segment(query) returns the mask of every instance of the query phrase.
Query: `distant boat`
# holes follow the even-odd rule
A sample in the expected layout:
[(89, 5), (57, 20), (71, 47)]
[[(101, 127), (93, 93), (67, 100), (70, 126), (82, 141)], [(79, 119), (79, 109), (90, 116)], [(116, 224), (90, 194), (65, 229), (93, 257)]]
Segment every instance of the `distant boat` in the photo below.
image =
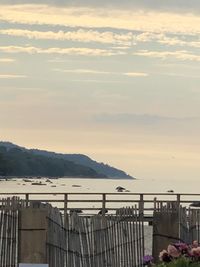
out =
[(167, 190), (168, 193), (174, 193), (174, 190)]

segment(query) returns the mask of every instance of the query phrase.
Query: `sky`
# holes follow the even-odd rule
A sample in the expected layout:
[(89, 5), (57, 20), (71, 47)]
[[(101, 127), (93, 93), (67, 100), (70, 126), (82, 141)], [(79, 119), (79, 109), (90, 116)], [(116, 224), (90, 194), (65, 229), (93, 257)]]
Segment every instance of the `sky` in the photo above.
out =
[(29, 148), (37, 148), (66, 153), (83, 153), (100, 162), (104, 162), (124, 170), (138, 179), (196, 178), (200, 177), (200, 73), (200, 0), (126, 0), (122, 1), (116, 0), (70, 0), (0, 0), (0, 140), (10, 141)]

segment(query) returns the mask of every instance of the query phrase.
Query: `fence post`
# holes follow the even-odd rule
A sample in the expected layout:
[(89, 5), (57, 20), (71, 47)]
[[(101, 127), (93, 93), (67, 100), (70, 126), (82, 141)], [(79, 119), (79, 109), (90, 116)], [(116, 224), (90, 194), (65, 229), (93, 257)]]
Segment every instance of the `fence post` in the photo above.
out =
[(105, 216), (106, 210), (106, 195), (104, 192), (102, 195), (102, 216)]
[(19, 212), (19, 229), (18, 233), (19, 241), (19, 251), (18, 255), (19, 259), (19, 263), (47, 263), (46, 245), (47, 239), (47, 217), (48, 213), (47, 209), (43, 208), (44, 209), (38, 208), (22, 208)]
[(154, 210), (153, 219), (153, 256), (155, 260), (155, 262), (158, 262), (159, 253), (164, 249), (166, 249), (168, 245), (172, 242), (176, 242), (180, 241), (180, 236), (179, 215), (179, 211), (172, 206), (174, 205), (172, 205), (168, 207), (167, 206), (159, 207), (158, 210)]
[(67, 213), (68, 203), (68, 194), (64, 194), (64, 225), (65, 225)]
[(144, 198), (143, 194), (140, 194), (139, 209), (139, 218), (143, 218), (144, 212)]
[(27, 192), (25, 195), (25, 201), (26, 207), (28, 207), (29, 201), (29, 194)]
[(177, 194), (177, 206), (181, 205), (180, 204), (180, 194)]

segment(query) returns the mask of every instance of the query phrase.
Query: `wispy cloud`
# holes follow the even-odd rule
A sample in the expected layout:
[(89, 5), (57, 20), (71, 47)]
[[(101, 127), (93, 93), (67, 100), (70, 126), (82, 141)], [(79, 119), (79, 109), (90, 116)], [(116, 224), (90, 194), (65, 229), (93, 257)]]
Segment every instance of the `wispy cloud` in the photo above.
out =
[(26, 75), (12, 74), (0, 74), (0, 79), (11, 79), (22, 78), (26, 78), (27, 76)]
[(94, 119), (98, 122), (101, 123), (114, 123), (127, 124), (131, 126), (137, 125), (140, 126), (153, 126), (174, 124), (178, 124), (179, 126), (183, 124), (194, 124), (194, 125), (198, 123), (198, 129), (199, 127), (200, 117), (174, 117), (164, 116), (152, 114), (143, 114), (125, 113), (109, 114), (103, 113), (105, 114), (101, 114), (95, 115)]
[(187, 14), (167, 12), (134, 9), (134, 11), (128, 9), (124, 10), (103, 8), (82, 8), (78, 7), (74, 8), (58, 7), (43, 5), (2, 5), (0, 9), (0, 19), (12, 23), (56, 25), (60, 25), (72, 27), (99, 28), (109, 28), (151, 32), (163, 32), (193, 34), (199, 34), (200, 17), (197, 15), (189, 13)]
[(15, 59), (11, 58), (0, 58), (0, 63), (11, 63), (15, 61)]
[(126, 76), (133, 77), (146, 77), (150, 75), (148, 73), (138, 72), (128, 72), (126, 73), (122, 73)]
[(53, 69), (53, 71), (61, 72), (65, 73), (88, 74), (98, 74), (115, 75), (122, 75), (132, 77), (145, 77), (149, 76), (149, 73), (139, 72), (129, 72), (123, 73), (125, 72), (119, 72), (105, 71), (93, 69), (61, 69), (55, 68), (57, 69)]
[(111, 74), (111, 72), (102, 71), (98, 70), (88, 69), (53, 69), (54, 71), (66, 73), (73, 73), (88, 74)]
[(91, 42), (103, 44), (110, 44), (114, 46), (109, 49), (124, 50), (141, 43), (157, 43), (163, 45), (172, 46), (189, 47), (200, 48), (200, 42), (198, 37), (196, 40), (191, 40), (190, 36), (183, 36), (182, 38), (178, 35), (169, 36), (169, 35), (162, 33), (145, 32), (141, 33), (134, 33), (130, 31), (129, 32), (117, 33), (110, 31), (102, 31), (82, 29), (71, 31), (37, 31), (21, 29), (0, 29), (0, 34), (3, 35), (13, 36), (39, 40), (46, 40), (69, 41), (87, 43), (91, 43)]
[(153, 58), (160, 58), (164, 60), (170, 58), (174, 59), (174, 58), (185, 61), (185, 60), (194, 61), (200, 61), (200, 55), (198, 54), (194, 54), (190, 52), (185, 50), (173, 51), (154, 51), (144, 50), (140, 50), (138, 51), (133, 53), (133, 55), (148, 57)]
[(121, 51), (115, 51), (103, 49), (89, 48), (79, 48), (75, 47), (65, 48), (55, 47), (45, 48), (30, 46), (0, 46), (0, 52), (11, 53), (19, 53), (38, 54), (60, 54), (73, 55), (92, 56), (105, 56), (122, 55), (125, 53)]
[(90, 30), (81, 29), (74, 31), (60, 31), (56, 32), (52, 31), (35, 31), (20, 29), (2, 29), (4, 30), (0, 30), (0, 34), (8, 35), (10, 36), (25, 37), (31, 39), (57, 40), (61, 41), (66, 40), (81, 42), (87, 43), (92, 42), (96, 42), (104, 44), (129, 45), (132, 45), (133, 34), (130, 32), (122, 34), (118, 34), (110, 31), (98, 32), (100, 31)]
[[(179, 46), (196, 47), (196, 48), (200, 47), (200, 43), (198, 35), (196, 41), (192, 41), (191, 38), (190, 34), (185, 38), (187, 36), (182, 36), (174, 34), (173, 36), (170, 36), (164, 33), (142, 32), (144, 33), (136, 34), (133, 37), (133, 41), (138, 42), (145, 42), (143, 43), (150, 42), (158, 42), (156, 43), (172, 46)], [(193, 37), (194, 39), (194, 36)]]

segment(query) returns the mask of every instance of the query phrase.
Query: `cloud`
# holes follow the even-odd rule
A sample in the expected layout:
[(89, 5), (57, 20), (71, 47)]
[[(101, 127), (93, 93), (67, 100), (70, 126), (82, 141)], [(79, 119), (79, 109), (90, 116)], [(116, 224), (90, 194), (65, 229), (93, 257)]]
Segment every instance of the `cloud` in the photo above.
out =
[(123, 75), (131, 77), (146, 77), (150, 75), (148, 73), (140, 72), (125, 72), (127, 73), (119, 72), (112, 72), (104, 71), (93, 69), (59, 69), (55, 68), (57, 69), (53, 69), (54, 71), (66, 73), (70, 73), (87, 74), (98, 74), (115, 75)]
[[(200, 48), (200, 44), (199, 37), (197, 41), (191, 41), (188, 35), (186, 40), (185, 36), (183, 36), (181, 37), (185, 39), (184, 40), (180, 38), (180, 36), (179, 35), (175, 36), (167, 36), (166, 34), (162, 33), (157, 33), (147, 32), (143, 32), (145, 33), (138, 34), (133, 36), (133, 41), (140, 42), (154, 42), (152, 41), (162, 44), (172, 46), (184, 46)], [(193, 37), (194, 39), (194, 36)]]
[(11, 63), (15, 61), (15, 59), (11, 58), (0, 58), (0, 63)]
[(24, 75), (12, 74), (0, 74), (0, 79), (12, 79), (21, 78), (25, 78), (28, 76)]
[(128, 72), (123, 74), (130, 77), (146, 77), (150, 75), (148, 73), (136, 72)]
[(104, 113), (106, 114), (99, 114), (94, 116), (95, 121), (99, 123), (103, 123), (120, 124), (127, 125), (131, 127), (134, 126), (143, 126), (147, 127), (156, 126), (166, 126), (173, 125), (177, 127), (181, 127), (185, 125), (189, 125), (198, 126), (198, 129), (200, 129), (199, 125), (200, 119), (200, 117), (169, 117), (160, 115), (148, 114), (140, 114), (126, 113), (108, 114)]
[(133, 34), (130, 32), (124, 34), (120, 34), (114, 33), (110, 31), (99, 32), (99, 31), (81, 29), (74, 31), (56, 31), (58, 32), (50, 31), (35, 31), (20, 29), (2, 29), (4, 30), (0, 30), (0, 34), (8, 35), (10, 36), (25, 37), (31, 39), (57, 40), (61, 41), (65, 40), (82, 42), (86, 43), (91, 42), (96, 42), (104, 44), (129, 45), (132, 45)]
[(154, 51), (144, 50), (140, 50), (138, 51), (133, 53), (133, 55), (142, 56), (152, 58), (160, 58), (164, 60), (165, 60), (169, 58), (175, 59), (174, 58), (185, 61), (187, 60), (192, 61), (200, 61), (200, 55), (191, 53), (185, 50), (175, 51)]
[[(110, 1), (104, 0), (99, 1), (89, 0), (84, 0), (84, 6), (98, 7), (102, 7), (113, 8), (113, 7), (118, 8), (126, 7), (127, 8), (145, 8), (157, 10), (161, 9), (168, 10), (172, 10), (177, 9), (182, 12), (185, 10), (187, 11), (190, 10), (190, 12), (195, 12), (200, 10), (200, 5), (198, 0), (175, 0), (177, 1), (172, 0), (162, 1), (154, 0), (148, 1), (150, 0), (131, 0), (133, 1), (127, 0), (122, 1), (120, 0), (108, 0)], [(25, 4), (34, 2), (35, 3), (41, 4), (46, 4), (56, 6), (63, 6), (61, 7), (70, 6), (77, 6), (75, 7), (83, 6), (83, 0), (33, 0), (1, 0), (2, 5), (3, 4)]]
[(54, 69), (54, 71), (56, 71), (66, 73), (73, 73), (88, 74), (113, 74), (110, 72), (102, 71), (90, 69)]
[(101, 32), (96, 30), (92, 30), (82, 29), (71, 31), (63, 31), (61, 30), (56, 32), (54, 31), (37, 31), (21, 29), (0, 29), (0, 34), (5, 35), (40, 40), (46, 40), (67, 41), (87, 43), (96, 42), (94, 43), (109, 44), (115, 45), (111, 48), (114, 49), (121, 50), (128, 49), (132, 46), (137, 45), (137, 43), (141, 43), (154, 42), (164, 45), (173, 46), (182, 46), (189, 47), (200, 48), (200, 42), (198, 38), (195, 42), (185, 37), (181, 39), (180, 36), (169, 36), (163, 33), (144, 32), (142, 33), (125, 32), (123, 33), (115, 33), (111, 31), (105, 31)]
[(0, 10), (0, 20), (12, 23), (27, 24), (34, 25), (32, 24), (47, 25), (60, 25), (70, 27), (100, 28), (124, 29), (129, 30), (150, 32), (161, 33), (163, 32), (185, 34), (200, 34), (200, 16), (190, 13), (186, 13), (164, 12), (151, 10), (137, 9), (113, 9), (103, 8), (59, 7), (44, 5), (31, 4), (27, 5), (12, 5), (1, 5)]
[(69, 48), (61, 48), (57, 47), (45, 48), (30, 46), (0, 46), (0, 52), (9, 53), (19, 53), (38, 54), (58, 54), (73, 55), (92, 56), (106, 56), (121, 55), (126, 53), (119, 51), (106, 50), (104, 49), (82, 48), (73, 47)]
[(97, 83), (97, 84), (99, 83), (102, 84), (100, 83), (105, 84), (127, 84), (131, 82), (127, 81), (117, 80), (112, 80), (98, 79), (100, 80), (96, 79), (73, 79), (75, 80), (70, 80), (70, 82), (86, 83)]

